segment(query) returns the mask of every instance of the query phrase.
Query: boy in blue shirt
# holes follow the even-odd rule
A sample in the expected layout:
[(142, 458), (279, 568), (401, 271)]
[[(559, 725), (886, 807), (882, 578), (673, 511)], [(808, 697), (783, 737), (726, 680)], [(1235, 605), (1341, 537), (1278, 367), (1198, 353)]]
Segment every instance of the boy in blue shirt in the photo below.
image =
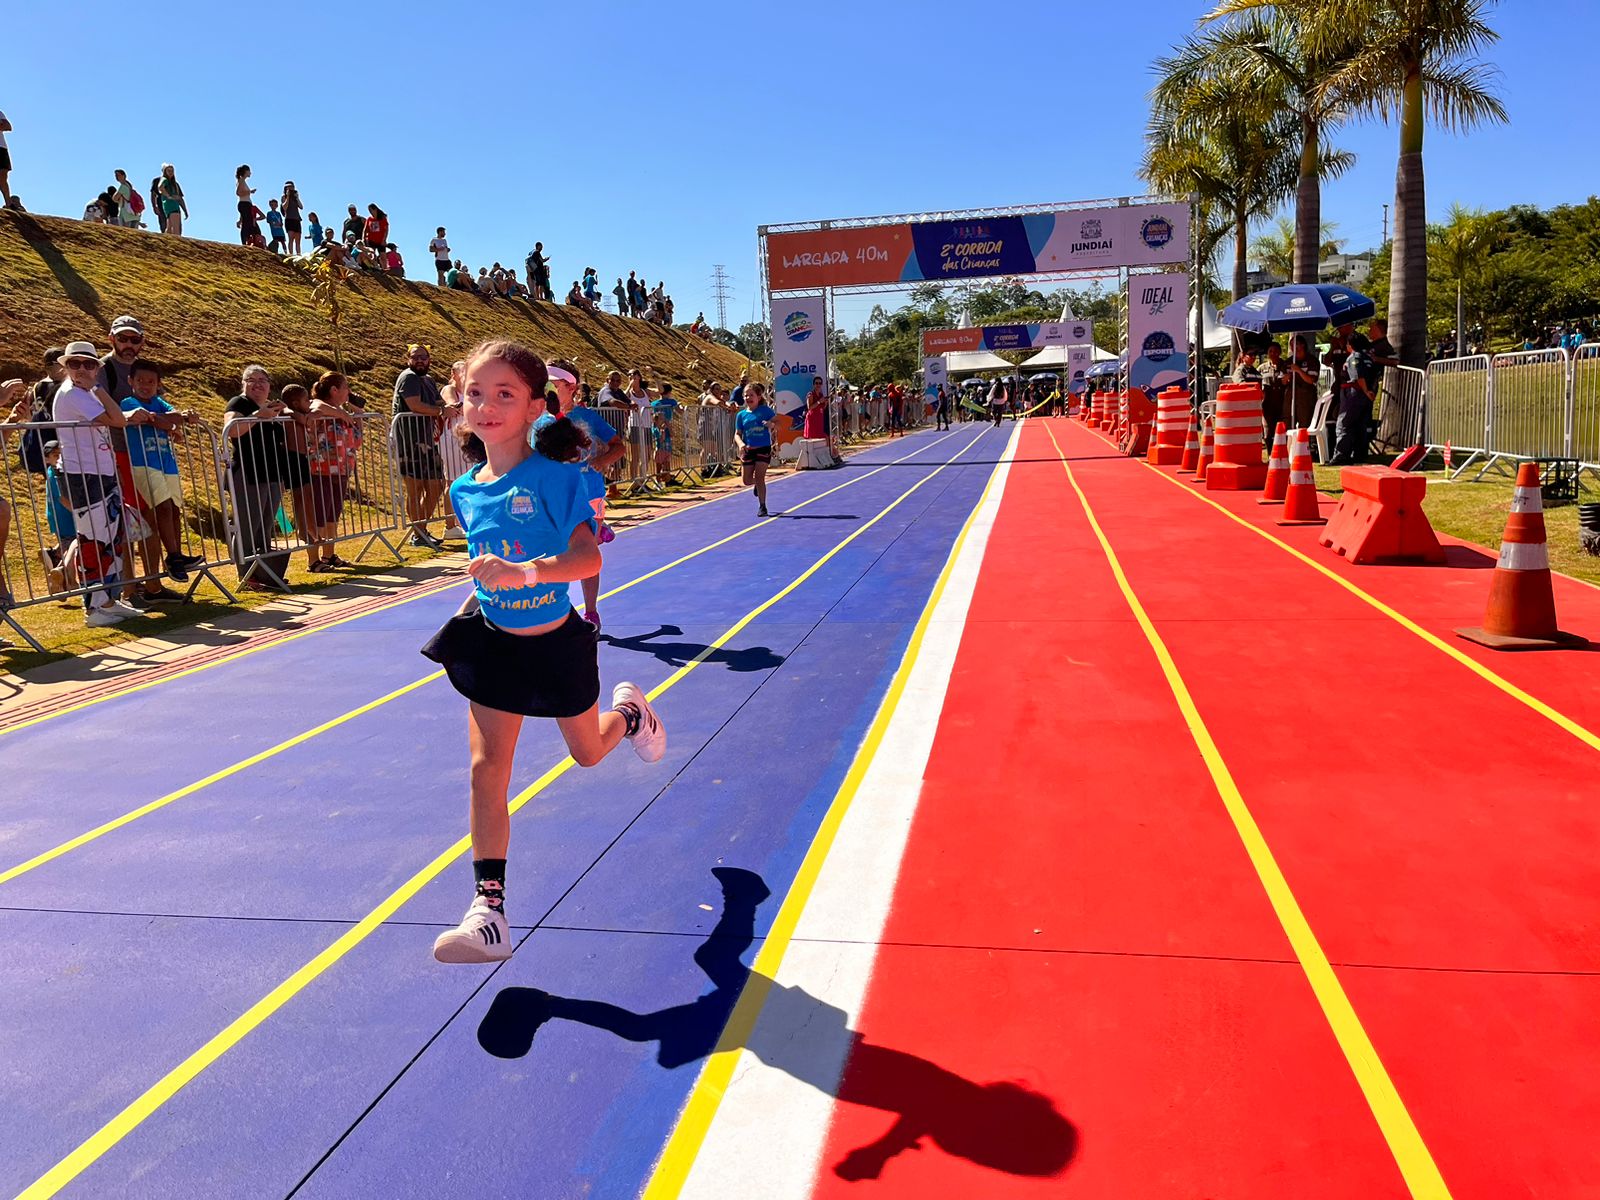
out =
[(269, 200), (269, 211), (264, 215), (270, 231), (269, 251), (282, 255), (286, 245), (284, 219), (279, 209), (279, 203), (277, 199)]
[[(166, 573), (176, 582), (187, 582), (189, 570), (205, 560), (181, 553), (181, 507), (183, 497), (180, 474), (172, 435), (182, 426), (200, 420), (193, 410), (177, 411), (159, 394), (162, 376), (157, 364), (141, 358), (129, 367), (129, 382), (134, 394), (121, 401), (120, 407), (129, 414), (142, 409), (152, 414), (149, 423), (128, 426), (128, 451), (135, 487), (153, 518), (156, 536), (145, 539), (139, 544), (147, 575), (157, 576), (157, 544), (166, 550)], [(167, 598), (151, 591), (146, 590), (152, 598)]]
[(44, 550), (51, 594), (73, 590), (78, 586), (75, 548), (76, 528), (72, 510), (65, 500), (65, 486), (60, 467), (60, 442), (52, 440), (44, 444), (48, 529), (56, 538), (56, 546)]

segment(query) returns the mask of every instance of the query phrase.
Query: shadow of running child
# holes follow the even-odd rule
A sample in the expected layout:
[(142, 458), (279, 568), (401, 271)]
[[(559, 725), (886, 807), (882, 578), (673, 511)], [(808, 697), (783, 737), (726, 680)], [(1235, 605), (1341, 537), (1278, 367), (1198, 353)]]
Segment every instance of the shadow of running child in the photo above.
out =
[[(753, 944), (755, 909), (771, 895), (760, 875), (738, 868), (722, 867), (712, 870), (723, 890), (724, 909), (716, 927), (693, 954), (713, 989), (691, 1002), (641, 1014), (603, 1001), (557, 996), (535, 988), (507, 987), (497, 994), (479, 1027), (478, 1042), (488, 1053), (505, 1059), (526, 1056), (540, 1026), (555, 1018), (602, 1029), (631, 1042), (658, 1042), (657, 1062), (668, 1070), (685, 1066), (721, 1049), (747, 1048), (764, 1062), (844, 1102), (895, 1114), (895, 1122), (878, 1140), (853, 1150), (832, 1167), (837, 1176), (851, 1181), (878, 1177), (890, 1159), (930, 1139), (947, 1153), (994, 1170), (1020, 1176), (1049, 1177), (1063, 1173), (1077, 1153), (1078, 1131), (1049, 1098), (1015, 1082), (976, 1083), (910, 1052), (878, 1046), (847, 1027), (847, 1013), (798, 988), (783, 985), (744, 966), (739, 957)], [(759, 1018), (745, 1037), (722, 1043), (728, 1019), (747, 985), (766, 994)]]

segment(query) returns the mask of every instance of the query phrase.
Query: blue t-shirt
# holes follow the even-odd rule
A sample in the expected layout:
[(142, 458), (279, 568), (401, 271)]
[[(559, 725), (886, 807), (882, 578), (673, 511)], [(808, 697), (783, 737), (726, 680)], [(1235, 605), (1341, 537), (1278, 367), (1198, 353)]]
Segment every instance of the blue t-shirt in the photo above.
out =
[[(593, 409), (575, 407), (566, 415), (585, 431), (589, 439), (589, 446), (584, 452), (580, 465), (586, 470), (593, 471), (588, 464), (604, 450), (619, 434), (603, 416)], [(552, 414), (547, 413), (536, 421), (533, 427), (535, 432), (552, 424), (558, 419)]]
[[(520, 564), (567, 551), (573, 530), (594, 517), (582, 471), (577, 465), (557, 463), (534, 451), (521, 463), (496, 481), (481, 484), (474, 477), (479, 467), (458, 478), (450, 488), (450, 500), (467, 534), (470, 555), (492, 554)], [(501, 628), (516, 629), (546, 624), (564, 616), (569, 605), (567, 582), (491, 590), (478, 583), (475, 594), (486, 618)]]
[(273, 209), (268, 211), (265, 218), (270, 229), (275, 238), (281, 239), (284, 232), (284, 223), (281, 211)]
[[(171, 475), (179, 475), (179, 469), (170, 435), (152, 425), (129, 425), (126, 430), (130, 464), (135, 467), (146, 467)], [(141, 407), (155, 413), (170, 414), (175, 410), (159, 395), (147, 404), (131, 396), (121, 400), (120, 407), (125, 412), (132, 412)]]
[(314, 248), (322, 244), (324, 233), (323, 227), (318, 222), (311, 222), (308, 226), (308, 232), (309, 242)]
[(760, 449), (772, 447), (772, 435), (769, 423), (775, 420), (777, 415), (774, 409), (766, 404), (761, 404), (754, 409), (744, 408), (739, 411), (736, 417), (736, 428), (740, 438), (747, 447)]

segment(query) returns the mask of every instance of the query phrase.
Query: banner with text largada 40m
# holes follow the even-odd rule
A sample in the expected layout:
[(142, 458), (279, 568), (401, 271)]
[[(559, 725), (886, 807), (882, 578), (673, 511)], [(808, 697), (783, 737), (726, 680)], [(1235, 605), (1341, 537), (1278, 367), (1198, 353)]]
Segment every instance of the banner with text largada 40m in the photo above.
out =
[(829, 380), (824, 296), (812, 295), (772, 300), (770, 314), (774, 365), (774, 384), (771, 402), (778, 416), (773, 429), (775, 448), (783, 459), (796, 452), (792, 446), (803, 430), (806, 398), (815, 378)]

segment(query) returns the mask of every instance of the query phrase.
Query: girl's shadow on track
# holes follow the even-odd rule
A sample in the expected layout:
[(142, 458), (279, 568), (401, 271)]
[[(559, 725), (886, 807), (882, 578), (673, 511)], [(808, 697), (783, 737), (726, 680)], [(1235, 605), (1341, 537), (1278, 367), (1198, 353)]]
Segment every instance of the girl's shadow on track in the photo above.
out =
[(681, 627), (663, 624), (656, 631), (625, 637), (603, 633), (598, 636), (598, 640), (620, 650), (647, 653), (674, 667), (681, 667), (703, 654), (706, 663), (725, 666), (737, 672), (750, 672), (771, 670), (783, 664), (785, 658), (764, 645), (732, 650), (722, 646), (708, 652), (707, 644), (688, 641), (664, 642), (654, 640), (667, 636), (683, 636)]
[[(528, 1054), (538, 1028), (552, 1019), (567, 1020), (612, 1033), (630, 1042), (658, 1042), (657, 1062), (672, 1070), (706, 1058), (716, 1050), (747, 1049), (769, 1065), (842, 1101), (895, 1114), (895, 1123), (876, 1141), (851, 1151), (832, 1167), (835, 1175), (848, 1180), (877, 1178), (889, 1160), (930, 1138), (946, 1152), (981, 1166), (1019, 1176), (1054, 1177), (1065, 1171), (1077, 1153), (1078, 1131), (1048, 1097), (1015, 1082), (976, 1083), (909, 1052), (877, 1046), (847, 1027), (847, 1014), (797, 987), (785, 986), (744, 966), (739, 957), (753, 944), (755, 908), (771, 894), (758, 874), (736, 868), (715, 868), (724, 896), (724, 914), (693, 956), (714, 987), (695, 1001), (640, 1014), (603, 1001), (557, 996), (535, 988), (509, 987), (498, 992), (478, 1030), (479, 1045), (495, 1057), (518, 1058)], [(753, 1001), (764, 1002), (753, 1030), (744, 1016), (731, 1028), (728, 1022), (747, 984)]]

